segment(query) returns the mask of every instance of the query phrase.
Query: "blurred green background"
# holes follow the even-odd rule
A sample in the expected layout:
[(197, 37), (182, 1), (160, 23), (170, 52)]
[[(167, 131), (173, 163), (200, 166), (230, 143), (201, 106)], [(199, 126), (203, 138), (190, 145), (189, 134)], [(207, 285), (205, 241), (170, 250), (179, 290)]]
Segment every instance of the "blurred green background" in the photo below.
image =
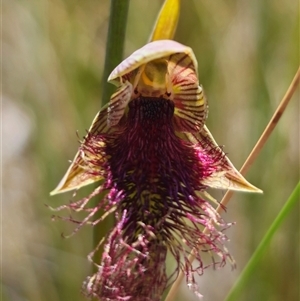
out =
[[(67, 203), (71, 198), (71, 193), (49, 198), (49, 193), (57, 184), (66, 170), (78, 147), (76, 129), (82, 138), (101, 105), (101, 88), (110, 1), (32, 0), (28, 1), (4, 0), (2, 6), (3, 97), (2, 102), (2, 158), (3, 162), (2, 185), (2, 300), (25, 301), (86, 300), (80, 293), (81, 283), (90, 273), (91, 267), (85, 256), (92, 250), (91, 228), (86, 227), (70, 239), (61, 239), (61, 233), (70, 233), (74, 225), (62, 221), (51, 222), (52, 213), (45, 205), (57, 206)], [(208, 126), (219, 144), (225, 146), (225, 150), (237, 168), (241, 166), (269, 120), (289, 85), (299, 65), (299, 4), (297, 0), (230, 0), (226, 1), (184, 0), (175, 40), (193, 48), (198, 60), (200, 81), (206, 92), (210, 107)], [(205, 300), (222, 301), (293, 189), (299, 179), (299, 88), (274, 133), (247, 176), (252, 183), (264, 190), (264, 195), (236, 193), (223, 216), (228, 222), (237, 221), (227, 233), (231, 241), (228, 246), (237, 262), (237, 269), (232, 272), (229, 266), (219, 271), (209, 270), (197, 281)], [(299, 300), (299, 210), (294, 210), (276, 235), (241, 297), (241, 301), (264, 301)], [(162, 0), (131, 0), (128, 21), (125, 51), (125, 57), (146, 43), (161, 5)], [(195, 296), (183, 286), (177, 300), (196, 300)], [(220, 200), (224, 194), (222, 190), (213, 194)]]

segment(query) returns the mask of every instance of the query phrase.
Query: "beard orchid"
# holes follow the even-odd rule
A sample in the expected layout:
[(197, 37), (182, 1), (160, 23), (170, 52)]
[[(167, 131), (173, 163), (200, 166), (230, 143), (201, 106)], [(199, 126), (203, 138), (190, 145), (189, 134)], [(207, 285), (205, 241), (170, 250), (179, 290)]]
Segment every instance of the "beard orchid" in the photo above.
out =
[[(198, 81), (197, 61), (191, 48), (171, 40), (159, 40), (147, 44), (132, 54), (113, 70), (108, 80), (117, 85), (117, 90), (111, 97), (109, 104), (100, 111), (93, 122), (66, 174), (52, 194), (75, 190), (92, 183), (100, 183), (89, 196), (59, 208), (68, 208), (78, 211), (87, 211), (86, 218), (76, 227), (75, 232), (86, 223), (96, 225), (111, 213), (115, 215), (115, 226), (103, 241), (104, 247), (101, 261), (97, 266), (97, 272), (84, 283), (85, 294), (104, 300), (156, 301), (161, 299), (162, 294), (169, 284), (173, 282), (180, 270), (185, 272), (187, 283), (194, 291), (198, 291), (195, 279), (196, 274), (201, 275), (208, 265), (221, 266), (232, 259), (224, 245), (226, 238), (223, 232), (229, 225), (223, 221), (213, 206), (214, 199), (207, 194), (206, 189), (211, 188), (258, 192), (261, 191), (244, 179), (217, 144), (205, 125), (208, 112), (208, 106), (203, 90)], [(175, 259), (175, 267), (171, 273), (166, 272), (166, 254), (171, 254)], [(198, 264), (193, 267), (187, 256), (193, 248)], [(210, 253), (212, 260), (208, 263), (204, 263), (203, 253)], [(102, 208), (105, 212), (102, 218), (95, 220), (94, 216)], [(98, 204), (90, 205), (90, 200), (101, 194)]]

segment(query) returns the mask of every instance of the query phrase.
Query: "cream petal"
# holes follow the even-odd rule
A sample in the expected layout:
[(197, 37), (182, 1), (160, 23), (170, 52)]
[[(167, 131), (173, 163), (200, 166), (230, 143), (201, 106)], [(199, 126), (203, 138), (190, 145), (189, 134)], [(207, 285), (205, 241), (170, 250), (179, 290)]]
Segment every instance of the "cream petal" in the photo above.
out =
[(194, 54), (191, 48), (181, 44), (172, 40), (158, 40), (147, 44), (133, 53), (126, 59), (123, 61), (113, 70), (108, 79), (108, 81), (113, 83), (117, 85), (122, 82), (121, 78), (132, 71), (149, 62), (160, 58), (167, 57), (173, 54), (178, 53), (184, 53), (188, 55), (195, 66), (195, 70), (197, 70), (197, 62)]
[[(99, 171), (94, 174), (90, 172), (92, 167), (91, 167), (86, 159), (87, 156), (92, 156), (92, 154), (85, 153), (79, 149), (66, 173), (58, 185), (49, 195), (53, 195), (73, 190), (78, 189), (82, 187), (96, 182), (102, 179), (101, 172), (101, 166), (98, 167)], [(96, 135), (102, 133), (107, 133), (111, 131), (111, 128), (107, 124), (107, 107), (104, 107), (95, 117), (91, 126), (88, 133), (81, 144), (83, 145), (87, 143), (90, 135)], [(98, 143), (103, 143), (102, 141)]]
[(216, 152), (219, 152), (218, 157), (223, 158), (221, 164), (218, 165), (218, 169), (209, 177), (201, 181), (204, 184), (212, 188), (233, 190), (240, 191), (261, 193), (263, 191), (248, 182), (234, 166), (224, 152), (217, 144), (212, 135), (205, 125), (200, 132), (196, 134), (184, 133), (187, 140), (193, 143), (200, 143), (206, 153), (216, 155)]

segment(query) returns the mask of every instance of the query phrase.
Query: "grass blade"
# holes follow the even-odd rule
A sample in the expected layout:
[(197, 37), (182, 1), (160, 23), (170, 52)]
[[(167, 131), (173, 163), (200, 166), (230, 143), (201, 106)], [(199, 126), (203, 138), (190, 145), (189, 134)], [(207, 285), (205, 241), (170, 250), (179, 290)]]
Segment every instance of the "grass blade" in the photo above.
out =
[(283, 207), (263, 238), (261, 242), (255, 251), (236, 282), (226, 297), (225, 301), (231, 301), (240, 300), (240, 295), (245, 286), (246, 286), (249, 279), (253, 273), (263, 255), (267, 249), (274, 235), (288, 215), (295, 206), (299, 201), (300, 193), (300, 182), (299, 182)]

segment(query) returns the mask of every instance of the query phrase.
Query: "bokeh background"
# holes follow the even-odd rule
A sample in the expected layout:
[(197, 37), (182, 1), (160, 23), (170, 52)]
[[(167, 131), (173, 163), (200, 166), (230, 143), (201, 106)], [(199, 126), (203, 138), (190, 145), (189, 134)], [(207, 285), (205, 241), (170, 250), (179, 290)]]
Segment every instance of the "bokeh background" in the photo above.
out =
[[(23, 301), (80, 301), (85, 299), (80, 293), (81, 283), (90, 272), (91, 267), (85, 256), (92, 250), (91, 228), (86, 227), (70, 239), (62, 239), (61, 233), (71, 233), (73, 225), (62, 221), (52, 222), (52, 213), (45, 205), (58, 206), (69, 202), (72, 193), (49, 198), (49, 193), (56, 185), (66, 170), (78, 147), (76, 132), (82, 137), (101, 106), (101, 89), (110, 1), (31, 0), (27, 1), (3, 0), (2, 11), (2, 65), (2, 169), (2, 300)], [(299, 4), (297, 0), (229, 0), (225, 1), (195, 0), (184, 0), (175, 40), (193, 48), (199, 63), (199, 76), (209, 101), (210, 111), (207, 124), (219, 144), (224, 146), (233, 163), (239, 168), (251, 150), (283, 96), (299, 65)], [(231, 242), (227, 245), (237, 262), (237, 269), (232, 272), (229, 266), (219, 271), (209, 270), (197, 281), (205, 300), (222, 301), (299, 180), (299, 89), (263, 151), (246, 177), (253, 183), (265, 191), (263, 195), (236, 193), (223, 216), (228, 221), (235, 221), (236, 225), (227, 232)], [(242, 295), (240, 301), (263, 301), (299, 300), (299, 206), (289, 216), (277, 233)], [(131, 0), (128, 21), (125, 51), (125, 56), (145, 44), (163, 0)], [(177, 300), (196, 300), (195, 296), (183, 285)], [(224, 194), (222, 190), (213, 194), (220, 200)]]

